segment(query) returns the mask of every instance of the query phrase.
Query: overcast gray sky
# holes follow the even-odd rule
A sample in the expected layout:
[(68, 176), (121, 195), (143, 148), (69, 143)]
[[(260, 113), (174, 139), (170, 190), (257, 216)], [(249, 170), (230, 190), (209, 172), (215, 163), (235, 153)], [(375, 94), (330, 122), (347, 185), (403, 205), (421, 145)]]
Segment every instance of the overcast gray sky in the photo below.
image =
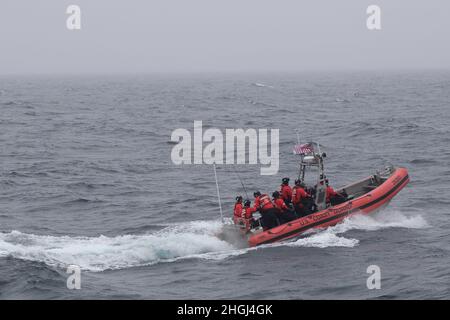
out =
[[(44, 73), (205, 72), (250, 72), (370, 69), (450, 69), (450, 1), (446, 0), (308, 0), (68, 0), (0, 0), (0, 74), (19, 73)], [(82, 13), (82, 30), (69, 32), (66, 27), (66, 7), (71, 4), (80, 5)], [(371, 3), (381, 6), (382, 31), (369, 31), (366, 27), (366, 9)]]

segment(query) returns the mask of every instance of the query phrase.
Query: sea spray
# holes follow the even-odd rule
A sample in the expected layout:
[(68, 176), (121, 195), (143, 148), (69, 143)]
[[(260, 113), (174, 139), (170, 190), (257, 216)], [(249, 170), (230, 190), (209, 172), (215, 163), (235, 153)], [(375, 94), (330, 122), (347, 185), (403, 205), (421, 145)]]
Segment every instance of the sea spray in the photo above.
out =
[(42, 262), (54, 267), (65, 267), (71, 264), (79, 265), (83, 270), (94, 271), (102, 271), (112, 269), (119, 269), (187, 259), (221, 260), (249, 253), (255, 250), (274, 249), (281, 246), (294, 247), (314, 247), (318, 248), (337, 247), (353, 247), (359, 244), (359, 239), (347, 238), (342, 235), (349, 230), (362, 230), (373, 231), (386, 228), (424, 228), (429, 226), (423, 217), (419, 215), (410, 216), (394, 210), (385, 210), (374, 216), (357, 215), (345, 220), (340, 224), (323, 230), (315, 230), (300, 238), (284, 242), (265, 245), (254, 248), (242, 248), (221, 239), (222, 225), (219, 221), (198, 221), (168, 226), (161, 230), (150, 234), (132, 235), (86, 237), (52, 236), (28, 234), (17, 231), (0, 233), (0, 257), (10, 256), (17, 259)]
[(52, 266), (65, 266), (71, 264), (79, 265), (83, 270), (96, 271), (101, 271), (109, 269), (118, 269), (175, 260), (182, 257), (214, 251), (232, 250), (233, 248), (230, 244), (217, 238), (214, 234), (220, 225), (216, 222), (201, 222), (166, 228), (153, 234), (137, 235), (124, 235), (113, 237), (100, 236), (96, 237), (70, 237), (66, 236), (60, 237), (27, 234), (16, 231), (8, 233), (0, 233), (0, 256), (11, 256), (19, 259), (43, 262)]

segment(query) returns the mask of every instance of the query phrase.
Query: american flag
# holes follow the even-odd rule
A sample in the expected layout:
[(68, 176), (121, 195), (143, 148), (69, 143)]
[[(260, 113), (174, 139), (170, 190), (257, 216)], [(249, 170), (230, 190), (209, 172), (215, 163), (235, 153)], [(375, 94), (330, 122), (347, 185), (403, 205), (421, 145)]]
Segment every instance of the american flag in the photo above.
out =
[(308, 154), (313, 152), (313, 146), (309, 143), (305, 144), (298, 144), (294, 146), (293, 153), (297, 155), (301, 155)]

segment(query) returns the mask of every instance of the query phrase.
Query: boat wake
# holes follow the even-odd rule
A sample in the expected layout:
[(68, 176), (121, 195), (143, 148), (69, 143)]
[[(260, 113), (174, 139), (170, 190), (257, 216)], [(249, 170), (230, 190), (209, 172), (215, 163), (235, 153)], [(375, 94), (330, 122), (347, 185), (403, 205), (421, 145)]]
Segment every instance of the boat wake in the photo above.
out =
[(336, 247), (353, 247), (358, 245), (359, 239), (347, 238), (342, 234), (350, 230), (366, 230), (371, 231), (386, 228), (423, 228), (429, 226), (420, 215), (408, 216), (396, 211), (386, 210), (375, 216), (355, 216), (336, 226), (323, 230), (316, 231), (308, 236), (292, 241), (261, 246), (254, 248), (243, 248), (231, 242), (226, 241), (220, 236), (223, 232), (221, 223), (217, 221), (199, 221), (169, 226), (157, 232), (141, 235), (124, 235), (113, 237), (102, 236), (96, 237), (87, 237), (51, 236), (28, 234), (17, 231), (0, 233), (0, 257), (11, 257), (24, 260), (41, 262), (53, 267), (66, 267), (72, 264), (78, 265), (84, 270), (95, 272), (156, 264), (157, 263), (177, 261), (181, 259), (197, 259), (220, 260), (248, 253), (252, 251), (282, 246), (293, 247), (315, 247), (319, 248)]
[(0, 233), (0, 257), (10, 256), (19, 259), (42, 262), (50, 266), (63, 267), (72, 264), (80, 266), (83, 270), (96, 271), (102, 271), (112, 269), (118, 269), (153, 264), (166, 261), (172, 261), (194, 255), (215, 251), (234, 250), (232, 245), (215, 237), (221, 228), (220, 222), (211, 222), (201, 221), (166, 227), (160, 231), (154, 233), (141, 235), (124, 235), (113, 237), (102, 236), (96, 237), (75, 237), (63, 236), (59, 237), (28, 234), (17, 231), (6, 233)]
[(359, 244), (359, 239), (347, 238), (343, 235), (350, 230), (372, 231), (389, 228), (399, 228), (418, 229), (425, 228), (429, 226), (425, 219), (420, 215), (416, 215), (410, 216), (394, 210), (387, 209), (371, 216), (363, 215), (356, 215), (346, 219), (341, 223), (335, 226), (320, 230), (313, 230), (309, 236), (286, 244), (288, 246), (292, 246), (315, 247), (324, 248), (332, 246), (339, 247), (353, 247)]

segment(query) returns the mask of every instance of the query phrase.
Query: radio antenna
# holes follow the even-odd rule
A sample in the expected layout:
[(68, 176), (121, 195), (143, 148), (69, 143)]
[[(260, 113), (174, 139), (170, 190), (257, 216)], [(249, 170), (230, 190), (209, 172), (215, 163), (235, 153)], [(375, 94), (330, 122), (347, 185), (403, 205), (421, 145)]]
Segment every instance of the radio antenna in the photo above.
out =
[(221, 219), (221, 220), (224, 225), (224, 220), (223, 213), (222, 209), (221, 200), (220, 194), (218, 181), (216, 168), (216, 164), (214, 163), (213, 162), (214, 174), (215, 178), (216, 186), (217, 193), (219, 206)]
[(300, 144), (300, 139), (299, 130), (297, 129), (295, 130), (297, 138), (297, 143)]
[(243, 181), (234, 167), (232, 167), (234, 172), (238, 178), (242, 186), (246, 196), (246, 199), (250, 199), (247, 192), (246, 188), (243, 182)]

